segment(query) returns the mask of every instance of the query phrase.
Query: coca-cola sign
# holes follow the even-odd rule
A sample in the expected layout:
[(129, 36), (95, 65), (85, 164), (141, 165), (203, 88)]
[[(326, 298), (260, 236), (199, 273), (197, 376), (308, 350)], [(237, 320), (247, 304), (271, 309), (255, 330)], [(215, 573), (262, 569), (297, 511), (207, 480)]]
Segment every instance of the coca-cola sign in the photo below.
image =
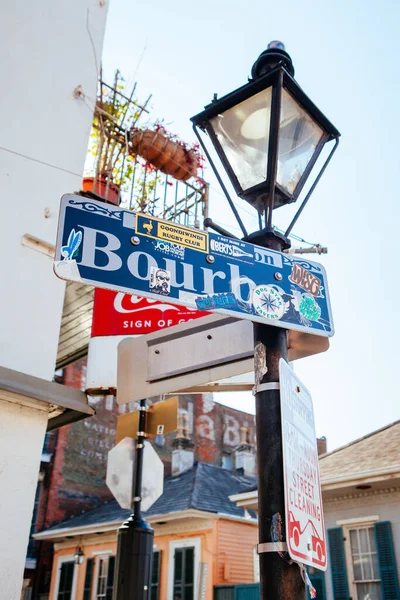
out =
[(94, 294), (94, 300), (92, 330), (92, 337), (120, 335), (140, 335), (153, 332), (204, 316), (210, 313), (192, 308), (189, 308), (138, 296), (96, 288)]

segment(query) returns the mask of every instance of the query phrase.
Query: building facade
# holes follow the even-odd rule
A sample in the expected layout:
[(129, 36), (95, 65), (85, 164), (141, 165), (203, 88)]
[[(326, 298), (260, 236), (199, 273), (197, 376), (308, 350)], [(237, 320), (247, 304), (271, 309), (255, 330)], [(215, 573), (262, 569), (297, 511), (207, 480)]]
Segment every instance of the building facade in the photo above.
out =
[(8, 600), (19, 600), (44, 436), (49, 423), (66, 411), (89, 414), (86, 398), (80, 391), (62, 389), (52, 382), (56, 358), (65, 284), (54, 276), (51, 255), (55, 241), (60, 198), (64, 193), (79, 189), (88, 145), (93, 112), (84, 101), (84, 97), (95, 97), (108, 3), (83, 0), (60, 3), (45, 0), (38, 5), (24, 0), (17, 0), (3, 7), (0, 29), (1, 63), (0, 69), (2, 81), (7, 82), (0, 99), (1, 113), (6, 116), (2, 125), (0, 172), (1, 207), (0, 232), (2, 259), (0, 269), (2, 288), (0, 303), (0, 482), (1, 491), (0, 538), (2, 597)]
[[(165, 477), (163, 494), (144, 515), (155, 531), (151, 600), (172, 600), (178, 596), (184, 600), (212, 600), (215, 586), (220, 585), (253, 583), (256, 576), (254, 553), (257, 537), (257, 522), (254, 513), (238, 507), (229, 500), (229, 495), (238, 491), (244, 486), (255, 485), (255, 477), (247, 475), (243, 468), (235, 471), (199, 462), (194, 464), (194, 452), (185, 445), (185, 461), (181, 461), (179, 455), (182, 450), (180, 443), (176, 440), (172, 461), (172, 474)], [(113, 501), (98, 508), (66, 521), (35, 535), (38, 540), (46, 540), (54, 543), (54, 558), (49, 598), (69, 600), (98, 600), (112, 597), (113, 581), (117, 540), (117, 528), (129, 515), (131, 511), (123, 510)], [(192, 453), (192, 466), (187, 467), (187, 452)], [(81, 564), (76, 564), (74, 557), (78, 552), (81, 556)], [(239, 445), (237, 452), (243, 452), (243, 446)], [(250, 448), (248, 453), (254, 457), (254, 453)]]
[[(48, 434), (43, 452), (32, 525), (32, 533), (51, 527), (60, 522), (111, 501), (113, 497), (105, 484), (105, 480), (108, 452), (115, 446), (116, 425), (118, 416), (136, 408), (136, 404), (119, 406), (112, 395), (92, 397), (92, 404), (96, 412), (95, 416), (61, 428), (56, 432)], [(184, 415), (189, 435), (194, 443), (194, 460), (223, 467), (229, 470), (235, 470), (237, 466), (242, 466), (241, 458), (234, 455), (241, 439), (241, 429), (247, 428), (249, 441), (254, 444), (255, 430), (254, 415), (232, 409), (213, 401), (213, 394), (181, 394), (179, 398), (179, 412)], [(35, 541), (32, 537), (28, 550), (24, 579), (26, 588), (33, 599), (48, 598), (53, 559), (53, 544), (43, 540)], [(57, 376), (67, 386), (84, 389), (86, 372), (86, 357), (69, 365)], [(165, 475), (171, 474), (173, 445), (175, 433), (152, 439), (153, 445), (164, 464)]]
[[(400, 420), (334, 451), (321, 456), (319, 462), (327, 543), (328, 565), (326, 572), (311, 570), (311, 578), (316, 589), (318, 600), (400, 600), (399, 576), (400, 572)], [(234, 497), (240, 507), (257, 510), (257, 489)]]

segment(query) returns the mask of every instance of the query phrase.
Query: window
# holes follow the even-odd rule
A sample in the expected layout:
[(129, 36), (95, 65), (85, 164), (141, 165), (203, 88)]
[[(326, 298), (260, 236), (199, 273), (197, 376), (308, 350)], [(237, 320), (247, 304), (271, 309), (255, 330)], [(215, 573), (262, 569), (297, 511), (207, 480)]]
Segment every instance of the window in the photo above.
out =
[(361, 519), (357, 523), (355, 519), (339, 522), (345, 526), (328, 530), (330, 565), (334, 600), (390, 600), (400, 598), (400, 591), (390, 522), (374, 522), (375, 518)]
[(195, 547), (186, 547), (184, 548), (176, 548), (174, 555), (174, 572), (173, 595), (174, 600), (193, 600), (194, 596), (194, 555)]
[(357, 600), (382, 600), (381, 591), (378, 556), (374, 532), (373, 527), (362, 527), (349, 530), (351, 551), (351, 556), (354, 582), (356, 586), (357, 594)]
[(192, 600), (196, 595), (196, 588), (200, 579), (201, 538), (197, 537), (169, 541), (168, 577), (167, 600)]
[(85, 576), (84, 589), (83, 600), (91, 600), (92, 582), (93, 571), (93, 567), (94, 559), (89, 557), (86, 561), (86, 569)]
[(161, 565), (161, 551), (153, 551), (153, 558), (151, 580), (151, 589), (150, 600), (158, 600), (159, 596), (160, 575)]
[(74, 573), (74, 561), (70, 561), (68, 562), (64, 562), (61, 564), (57, 600), (71, 600), (72, 598), (73, 577)]
[(32, 536), (36, 529), (38, 512), (42, 487), (43, 483), (39, 480), (36, 490), (35, 498), (30, 531), (30, 535), (27, 553), (27, 558), (36, 558), (36, 548), (37, 544), (35, 540), (34, 540)]
[(225, 454), (222, 455), (222, 467), (229, 470), (231, 469), (231, 463), (232, 463), (230, 454), (225, 453)]
[(97, 583), (96, 590), (96, 600), (112, 600), (114, 575), (115, 557), (111, 556), (98, 557)]

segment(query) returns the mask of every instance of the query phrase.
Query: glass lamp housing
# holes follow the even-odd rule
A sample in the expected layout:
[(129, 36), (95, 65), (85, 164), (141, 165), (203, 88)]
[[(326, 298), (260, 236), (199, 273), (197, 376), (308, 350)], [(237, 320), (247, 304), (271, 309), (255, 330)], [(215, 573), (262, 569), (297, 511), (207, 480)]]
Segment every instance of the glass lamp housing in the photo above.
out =
[(81, 547), (77, 548), (74, 554), (74, 563), (78, 565), (83, 564), (84, 560), (84, 554), (81, 548), (79, 548)]
[(262, 212), (273, 199), (271, 209), (296, 201), (313, 167), (325, 144), (341, 135), (304, 93), (293, 78), (283, 66), (278, 66), (265, 75), (252, 80), (244, 86), (207, 106), (203, 112), (192, 118), (194, 125), (207, 132), (237, 194)]

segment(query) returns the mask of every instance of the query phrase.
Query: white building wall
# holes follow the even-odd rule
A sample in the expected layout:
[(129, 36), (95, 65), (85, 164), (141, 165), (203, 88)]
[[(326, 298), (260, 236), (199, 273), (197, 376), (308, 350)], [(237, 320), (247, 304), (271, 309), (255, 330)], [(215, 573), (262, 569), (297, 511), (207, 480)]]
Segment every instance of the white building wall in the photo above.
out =
[[(0, 110), (1, 118), (0, 141), (0, 365), (48, 380), (53, 378), (65, 286), (52, 272), (52, 259), (21, 244), (21, 237), (26, 234), (51, 244), (55, 243), (60, 198), (63, 194), (79, 190), (89, 140), (107, 11), (108, 0), (70, 0), (62, 2), (55, 0), (12, 0), (0, 4)], [(40, 408), (27, 408), (14, 398), (15, 403), (2, 401), (0, 391), (0, 600), (19, 600), (42, 446), (47, 422), (48, 404)], [(74, 96), (74, 91), (80, 85), (85, 98)]]
[[(324, 512), (325, 526), (326, 530), (333, 528), (338, 527), (337, 521), (352, 519), (359, 519), (365, 517), (378, 516), (380, 521), (390, 521), (392, 529), (394, 547), (397, 565), (397, 570), (400, 578), (400, 490), (370, 495), (361, 495), (355, 498), (351, 498), (333, 501), (324, 501)], [(332, 580), (330, 566), (329, 547), (328, 550), (328, 566), (325, 576), (325, 581), (327, 596), (327, 600), (333, 600), (333, 595)]]
[[(50, 380), (53, 376), (65, 284), (54, 276), (50, 258), (20, 244), (21, 236), (28, 234), (54, 245), (58, 218), (59, 201), (62, 195), (79, 189), (89, 138), (106, 17), (108, 0), (71, 0), (67, 2), (14, 0), (2, 3), (0, 11), (0, 78), (2, 85), (0, 108), (2, 119), (0, 138), (0, 247), (1, 251), (0, 272), (0, 365)], [(80, 85), (86, 99), (73, 97), (73, 91)]]
[(1, 558), (0, 567), (0, 600), (19, 600), (20, 596), (32, 514), (33, 502), (37, 485), (42, 445), (47, 423), (47, 407), (44, 405), (42, 410), (30, 408), (2, 400), (0, 394), (0, 489), (0, 554)]

